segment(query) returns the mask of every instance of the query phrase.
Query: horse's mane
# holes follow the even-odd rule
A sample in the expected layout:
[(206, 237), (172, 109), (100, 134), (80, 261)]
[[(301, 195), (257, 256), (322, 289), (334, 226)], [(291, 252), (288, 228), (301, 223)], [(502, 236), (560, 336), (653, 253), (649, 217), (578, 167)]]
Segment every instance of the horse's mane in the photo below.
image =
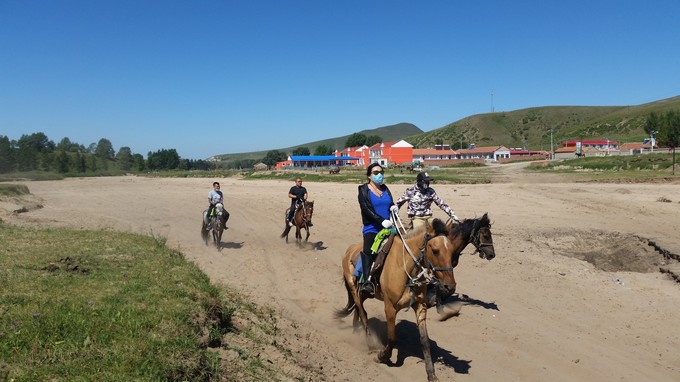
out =
[(451, 237), (456, 237), (459, 233), (464, 237), (468, 239), (472, 232), (475, 227), (475, 223), (478, 223), (477, 227), (490, 227), (491, 223), (488, 217), (488, 213), (486, 213), (480, 218), (472, 218), (464, 219), (460, 224), (454, 225), (450, 233)]

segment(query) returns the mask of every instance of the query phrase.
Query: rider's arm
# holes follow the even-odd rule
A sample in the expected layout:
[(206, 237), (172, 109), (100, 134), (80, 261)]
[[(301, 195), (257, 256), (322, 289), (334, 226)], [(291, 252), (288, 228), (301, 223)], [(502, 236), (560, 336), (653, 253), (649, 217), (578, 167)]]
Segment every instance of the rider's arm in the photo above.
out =
[(456, 220), (458, 219), (455, 214), (455, 213), (451, 207), (436, 194), (433, 189), (433, 191), (432, 198), (436, 205), (438, 206), (453, 219)]
[(402, 195), (395, 203), (399, 209), (404, 203), (405, 203), (411, 199), (411, 195), (409, 195), (408, 190), (407, 188)]

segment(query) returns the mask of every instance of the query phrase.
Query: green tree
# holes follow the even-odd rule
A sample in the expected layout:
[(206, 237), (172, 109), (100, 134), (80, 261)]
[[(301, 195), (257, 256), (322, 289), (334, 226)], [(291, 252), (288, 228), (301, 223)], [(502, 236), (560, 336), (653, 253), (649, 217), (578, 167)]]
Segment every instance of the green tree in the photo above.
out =
[(70, 141), (69, 137), (65, 137), (56, 145), (55, 149), (58, 150), (62, 150), (66, 152), (83, 152), (86, 150), (83, 146), (76, 143)]
[(56, 170), (60, 173), (65, 173), (69, 172), (69, 158), (66, 152), (62, 150), (58, 150), (56, 153)]
[(81, 173), (85, 173), (87, 170), (86, 160), (85, 155), (87, 154), (81, 154), (80, 152), (76, 152), (75, 155), (75, 161), (74, 159), (75, 164), (75, 168), (76, 172)]
[(0, 173), (8, 173), (14, 171), (16, 166), (15, 155), (12, 143), (8, 137), (4, 136), (0, 136)]
[(130, 148), (126, 146), (121, 147), (116, 155), (116, 159), (118, 163), (119, 169), (123, 171), (129, 171), (132, 167), (132, 153)]
[(662, 126), (663, 120), (657, 113), (651, 112), (648, 116), (645, 122), (644, 127), (644, 131), (648, 134), (652, 135), (652, 134), (660, 131)]
[(383, 140), (383, 138), (377, 135), (369, 135), (371, 136), (367, 136), (365, 144), (370, 147), (378, 143), (381, 143)]
[(132, 159), (133, 165), (133, 169), (137, 171), (144, 171), (146, 168), (146, 162), (141, 154), (133, 154)]
[(108, 139), (101, 138), (98, 143), (95, 150), (95, 155), (99, 158), (105, 160), (110, 160), (114, 158), (115, 154), (112, 144)]
[(277, 162), (279, 162), (287, 160), (287, 155), (284, 153), (277, 150), (272, 150), (267, 152), (266, 156), (261, 161), (269, 166), (275, 166)]
[(668, 111), (665, 115), (660, 124), (660, 128), (658, 135), (659, 144), (671, 148), (673, 155), (673, 161), (672, 174), (675, 175), (675, 165), (676, 161), (675, 157), (676, 149), (680, 144), (680, 112), (674, 111)]
[(346, 142), (345, 147), (353, 147), (362, 146), (366, 144), (366, 139), (367, 139), (366, 135), (359, 133), (353, 133), (353, 134), (349, 136)]
[(292, 153), (292, 155), (297, 156), (308, 156), (310, 155), (310, 151), (309, 148), (305, 147), (299, 147), (295, 149), (294, 149)]
[(164, 170), (177, 169), (179, 165), (180, 161), (180, 157), (175, 149), (162, 149), (155, 152), (149, 152), (147, 156), (147, 165), (150, 170)]
[(39, 166), (39, 159), (40, 153), (49, 153), (53, 152), (55, 146), (53, 142), (50, 141), (44, 133), (40, 132), (29, 135), (23, 135), (17, 142), (18, 149), (17, 154), (17, 161), (19, 168), (19, 170), (24, 171), (36, 170)]
[(334, 150), (330, 147), (323, 144), (317, 146), (314, 151), (314, 155), (321, 156), (323, 156), (332, 155)]

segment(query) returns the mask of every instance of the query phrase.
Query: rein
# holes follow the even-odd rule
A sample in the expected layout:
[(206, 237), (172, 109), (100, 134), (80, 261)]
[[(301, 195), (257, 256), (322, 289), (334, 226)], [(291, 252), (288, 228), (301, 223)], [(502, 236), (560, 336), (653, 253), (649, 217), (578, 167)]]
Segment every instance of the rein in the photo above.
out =
[[(413, 290), (417, 287), (430, 284), (434, 280), (438, 280), (434, 273), (435, 271), (449, 271), (453, 272), (454, 267), (434, 267), (427, 257), (426, 250), (428, 241), (439, 236), (447, 236), (443, 234), (435, 236), (431, 236), (426, 232), (424, 235), (420, 253), (416, 259), (410, 247), (406, 243), (404, 236), (406, 231), (398, 214), (391, 212), (392, 220), (396, 223), (397, 229), (397, 234), (401, 237), (402, 245), (413, 261), (413, 265), (410, 272), (406, 268), (406, 263), (404, 260), (404, 270), (409, 280), (406, 285), (411, 291), (410, 303), (405, 310), (413, 305), (415, 297)], [(413, 278), (411, 275), (412, 271), (417, 268), (419, 271)], [(427, 261), (425, 265), (422, 264), (423, 261)]]

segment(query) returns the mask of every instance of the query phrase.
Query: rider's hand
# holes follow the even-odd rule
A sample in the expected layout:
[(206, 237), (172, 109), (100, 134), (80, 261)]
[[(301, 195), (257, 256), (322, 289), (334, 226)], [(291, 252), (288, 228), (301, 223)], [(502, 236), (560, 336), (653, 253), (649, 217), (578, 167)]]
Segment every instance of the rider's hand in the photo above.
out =
[(390, 211), (395, 214), (397, 214), (399, 209), (396, 205), (392, 205), (390, 208)]
[(382, 225), (384, 228), (388, 228), (392, 227), (393, 224), (392, 223), (390, 220), (383, 220)]

